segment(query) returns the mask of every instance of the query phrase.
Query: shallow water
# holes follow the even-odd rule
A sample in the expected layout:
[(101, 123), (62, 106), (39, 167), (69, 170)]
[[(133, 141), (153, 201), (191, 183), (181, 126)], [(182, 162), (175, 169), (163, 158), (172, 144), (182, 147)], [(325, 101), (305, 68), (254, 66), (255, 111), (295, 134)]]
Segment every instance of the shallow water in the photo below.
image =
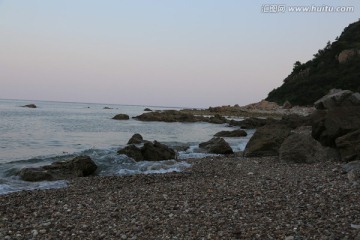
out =
[[(0, 194), (25, 189), (63, 187), (67, 183), (63, 181), (35, 183), (28, 183), (19, 180), (16, 174), (22, 167), (38, 166), (84, 154), (88, 155), (99, 165), (99, 175), (120, 175), (144, 173), (162, 173), (172, 171), (180, 171), (190, 166), (182, 161), (142, 162), (135, 162), (123, 155), (115, 154), (119, 148), (125, 146), (129, 138), (135, 133), (139, 133), (147, 140), (156, 140), (171, 146), (186, 144), (192, 146), (185, 152), (179, 152), (179, 159), (185, 159), (191, 157), (202, 157), (207, 155), (197, 152), (197, 145), (201, 142), (211, 139), (215, 133), (224, 130), (232, 130), (224, 124), (220, 125), (205, 123), (183, 123), (141, 122), (131, 118), (143, 113), (144, 108), (148, 107), (154, 110), (169, 109), (162, 107), (114, 105), (108, 104), (50, 102), (42, 101), (0, 100)], [(242, 151), (254, 131), (249, 130), (249, 135), (244, 138), (224, 139), (229, 142), (234, 151)], [(115, 114), (124, 113), (130, 116), (130, 120), (120, 121), (111, 119)], [(39, 108), (33, 109), (19, 107), (34, 102)], [(113, 109), (103, 109), (108, 106)]]

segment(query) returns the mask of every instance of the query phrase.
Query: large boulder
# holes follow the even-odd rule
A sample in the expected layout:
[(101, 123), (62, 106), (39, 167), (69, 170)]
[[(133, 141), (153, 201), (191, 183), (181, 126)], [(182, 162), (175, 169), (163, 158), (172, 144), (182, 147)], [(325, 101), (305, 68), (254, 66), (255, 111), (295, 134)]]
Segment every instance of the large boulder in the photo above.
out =
[(207, 150), (207, 152), (217, 154), (232, 154), (233, 152), (232, 148), (230, 146), (223, 138), (218, 138), (216, 137), (206, 142), (200, 143), (199, 146), (201, 148)]
[(329, 110), (337, 107), (346, 106), (360, 106), (360, 93), (354, 93), (350, 90), (332, 89), (329, 93), (318, 100), (314, 103), (316, 109), (329, 109)]
[(153, 143), (151, 142), (146, 142), (142, 148), (141, 147), (141, 152), (145, 160), (152, 161), (167, 160), (176, 158), (176, 152), (172, 149), (165, 145), (159, 142), (155, 141)]
[(132, 158), (136, 161), (140, 161), (144, 160), (151, 161), (156, 161), (174, 159), (176, 158), (176, 152), (171, 148), (159, 142), (155, 141), (153, 142), (145, 142), (145, 143), (141, 148), (137, 147), (134, 145), (129, 145), (122, 149), (118, 150), (118, 154), (124, 154), (131, 158)]
[(245, 147), (244, 154), (245, 157), (254, 157), (275, 156), (279, 156), (279, 149), (284, 140), (289, 136), (291, 132), (291, 128), (286, 125), (282, 124), (271, 124), (258, 128)]
[(312, 116), (312, 136), (317, 140), (325, 146), (336, 147), (335, 140), (337, 138), (360, 129), (360, 106), (355, 107), (354, 106), (350, 107), (337, 107), (327, 111), (323, 110), (319, 110), (315, 112)]
[(129, 116), (126, 114), (119, 114), (115, 115), (112, 119), (117, 120), (129, 120)]
[(339, 156), (336, 150), (328, 147), (323, 146), (311, 136), (311, 127), (300, 127), (292, 132), (284, 141), (281, 145), (279, 152), (279, 157), (281, 161), (292, 163), (309, 163), (322, 162), (331, 160), (335, 161), (339, 159)]
[(142, 153), (140, 148), (136, 147), (137, 146), (130, 144), (132, 145), (129, 145), (124, 148), (117, 151), (118, 154), (123, 154), (135, 160), (136, 161), (140, 161), (144, 160)]
[(142, 136), (139, 134), (137, 133), (133, 135), (129, 140), (127, 144), (140, 144), (144, 142), (142, 141), (144, 141)]
[(42, 181), (49, 180), (47, 181), (59, 180), (70, 179), (78, 177), (85, 177), (93, 174), (96, 170), (97, 166), (89, 156), (78, 156), (73, 159), (65, 161), (55, 162), (50, 165), (40, 167), (36, 168), (25, 168), (19, 171), (19, 175), (22, 180), (27, 181)]
[(355, 131), (354, 131), (340, 137), (335, 140), (336, 146), (339, 151), (340, 152), (342, 161), (347, 162), (352, 161), (358, 159), (360, 159), (360, 129)]
[(247, 132), (243, 130), (239, 129), (238, 130), (228, 131), (221, 131), (215, 134), (214, 136), (217, 137), (242, 137), (247, 136)]

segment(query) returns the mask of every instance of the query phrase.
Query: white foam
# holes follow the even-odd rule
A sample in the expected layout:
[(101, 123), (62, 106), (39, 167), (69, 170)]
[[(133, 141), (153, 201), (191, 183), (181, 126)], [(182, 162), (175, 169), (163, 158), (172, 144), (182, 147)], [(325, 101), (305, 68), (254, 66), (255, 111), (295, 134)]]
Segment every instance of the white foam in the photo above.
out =
[(25, 190), (46, 189), (59, 188), (63, 188), (68, 186), (67, 181), (62, 180), (58, 181), (52, 181), (36, 182), (36, 183), (17, 180), (9, 180), (11, 181), (7, 181), (7, 183), (0, 184), (0, 195), (9, 193), (14, 192)]
[(168, 160), (164, 161), (143, 161), (130, 165), (125, 168), (118, 170), (117, 174), (119, 175), (123, 175), (140, 174), (140, 173), (147, 174), (156, 174), (172, 172), (180, 172), (186, 168), (188, 168), (192, 165), (184, 161)]

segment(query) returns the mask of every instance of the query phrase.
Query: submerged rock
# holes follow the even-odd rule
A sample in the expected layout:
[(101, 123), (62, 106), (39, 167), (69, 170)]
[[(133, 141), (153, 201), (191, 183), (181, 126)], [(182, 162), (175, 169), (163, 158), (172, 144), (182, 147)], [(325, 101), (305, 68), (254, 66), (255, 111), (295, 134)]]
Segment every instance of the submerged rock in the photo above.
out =
[(126, 114), (117, 114), (117, 115), (112, 118), (112, 119), (117, 120), (129, 120), (129, 116)]
[(247, 136), (247, 135), (246, 131), (239, 129), (238, 130), (228, 131), (223, 131), (219, 132), (214, 135), (216, 137), (242, 137)]
[(229, 144), (222, 138), (215, 137), (210, 140), (206, 142), (200, 143), (199, 146), (200, 148), (205, 149), (210, 153), (219, 154), (232, 154), (233, 152), (233, 151)]
[(26, 105), (22, 106), (22, 107), (31, 108), (36, 108), (38, 107), (34, 104), (30, 104)]
[(19, 175), (22, 180), (27, 181), (42, 181), (49, 180), (47, 181), (59, 180), (70, 179), (78, 177), (85, 177), (93, 174), (96, 170), (97, 166), (89, 156), (78, 156), (73, 159), (65, 161), (55, 162), (50, 165), (40, 167), (36, 168), (25, 168), (19, 171)]

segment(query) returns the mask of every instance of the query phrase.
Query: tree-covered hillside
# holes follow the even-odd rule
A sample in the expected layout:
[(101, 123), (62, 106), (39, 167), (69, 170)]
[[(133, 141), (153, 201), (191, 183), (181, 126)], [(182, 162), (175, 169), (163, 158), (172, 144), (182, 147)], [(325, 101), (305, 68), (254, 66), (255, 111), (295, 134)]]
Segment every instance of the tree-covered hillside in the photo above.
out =
[(332, 43), (328, 42), (325, 48), (320, 50), (315, 54), (313, 59), (305, 63), (295, 62), (292, 73), (285, 79), (283, 84), (269, 93), (266, 100), (276, 102), (281, 105), (287, 100), (294, 105), (312, 105), (315, 101), (323, 96), (332, 88), (347, 89), (360, 92), (360, 20), (345, 28), (341, 35)]

